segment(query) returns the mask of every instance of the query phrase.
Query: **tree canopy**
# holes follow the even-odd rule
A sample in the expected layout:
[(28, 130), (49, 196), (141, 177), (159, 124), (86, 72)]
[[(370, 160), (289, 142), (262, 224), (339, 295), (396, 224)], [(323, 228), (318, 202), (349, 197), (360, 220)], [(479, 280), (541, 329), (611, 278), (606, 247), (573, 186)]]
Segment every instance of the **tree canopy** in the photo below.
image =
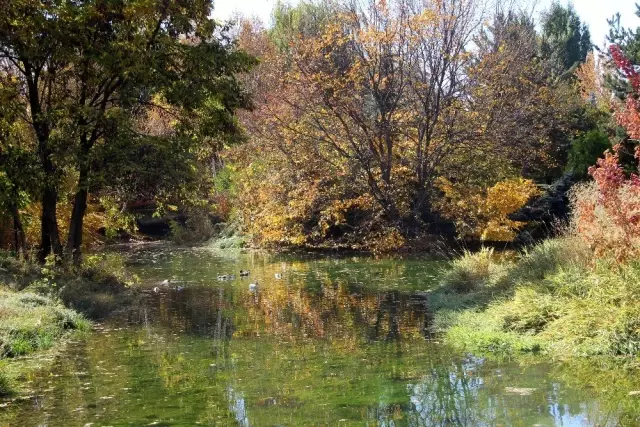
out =
[(240, 32), (241, 43), (263, 60), (254, 75), (261, 83), (254, 111), (243, 117), (251, 142), (234, 155), (241, 157), (239, 209), (248, 229), (264, 243), (288, 242), (292, 244), (320, 242), (330, 238), (364, 240), (400, 242), (451, 214), (442, 210), (442, 180), (480, 193), (504, 180), (532, 178), (543, 181), (557, 175), (565, 162), (577, 112), (583, 107), (570, 79), (560, 79), (560, 74), (571, 73), (586, 57), (590, 44), (588, 31), (572, 9), (556, 5), (544, 16), (545, 30), (538, 35), (532, 18), (517, 10), (504, 10), (488, 16), (480, 2), (372, 1), (359, 2), (320, 2), (275, 8), (273, 28), (256, 37), (259, 30)]
[[(279, 1), (273, 9), (271, 26), (241, 16), (236, 23), (221, 24), (211, 19), (212, 1), (121, 0), (57, 1), (18, 0), (0, 3), (0, 100), (0, 185), (4, 190), (0, 208), (13, 225), (16, 250), (39, 239), (42, 259), (52, 252), (58, 257), (79, 258), (87, 223), (129, 224), (129, 206), (151, 204), (157, 212), (211, 217), (234, 224), (259, 245), (331, 245), (387, 251), (422, 241), (431, 233), (454, 233), (464, 239), (512, 241), (527, 225), (517, 213), (547, 186), (569, 171), (578, 179), (588, 179), (587, 169), (616, 138), (629, 142), (635, 133), (634, 72), (637, 32), (623, 28), (612, 18), (610, 40), (613, 47), (599, 57), (593, 50), (589, 30), (573, 7), (554, 2), (538, 16), (512, 4), (490, 8), (481, 0), (335, 0), (303, 1), (294, 6)], [(32, 237), (37, 222), (40, 237)], [(612, 90), (622, 101), (612, 101)]]
[[(153, 194), (188, 185), (184, 174), (225, 144), (238, 139), (239, 131), (235, 115), (236, 109), (250, 106), (248, 97), (235, 76), (251, 67), (254, 60), (239, 50), (227, 35), (227, 28), (219, 27), (211, 18), (212, 3), (204, 1), (110, 1), (104, 0), (43, 2), (28, 0), (2, 2), (0, 10), (0, 57), (3, 75), (16, 81), (20, 95), (15, 101), (26, 103), (24, 122), (30, 125), (37, 144), (34, 148), (38, 158), (38, 168), (46, 179), (39, 198), (42, 206), (42, 257), (52, 251), (60, 257), (63, 245), (59, 233), (57, 209), (62, 183), (70, 174), (77, 178), (66, 246), (70, 253), (79, 254), (82, 238), (83, 221), (90, 192), (115, 191), (112, 182), (125, 182), (137, 191), (146, 185), (170, 184), (165, 188), (155, 188)], [(172, 167), (155, 170), (154, 179), (131, 186), (132, 171), (123, 165), (123, 158), (133, 159), (128, 164), (147, 173), (151, 170), (138, 168), (140, 156), (147, 157), (164, 150), (162, 158), (172, 158)], [(177, 171), (179, 175), (168, 180), (160, 179)]]

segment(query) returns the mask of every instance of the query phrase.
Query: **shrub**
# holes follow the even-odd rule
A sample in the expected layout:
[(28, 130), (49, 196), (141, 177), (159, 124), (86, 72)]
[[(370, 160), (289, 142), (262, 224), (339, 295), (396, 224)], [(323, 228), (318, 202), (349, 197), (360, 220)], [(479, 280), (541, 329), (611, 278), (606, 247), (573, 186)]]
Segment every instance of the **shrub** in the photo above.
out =
[(184, 225), (174, 221), (170, 221), (170, 236), (174, 243), (182, 245), (187, 244), (200, 243), (208, 240), (214, 237), (215, 233), (215, 229), (209, 212), (206, 207), (196, 207), (188, 210), (187, 214), (187, 218)]
[(588, 173), (589, 167), (596, 163), (596, 162), (611, 145), (607, 134), (600, 130), (596, 129), (588, 132), (573, 140), (568, 157), (568, 163), (567, 168), (575, 174), (578, 178), (583, 179), (588, 177)]
[(221, 223), (217, 224), (217, 237), (210, 242), (208, 246), (214, 249), (241, 249), (247, 246), (246, 236), (242, 233), (239, 222), (232, 221), (227, 223)]
[(367, 245), (372, 252), (376, 254), (382, 254), (395, 252), (400, 250), (405, 246), (406, 242), (405, 238), (402, 235), (395, 227), (385, 227), (378, 235), (374, 235), (370, 242)]
[(510, 179), (499, 182), (489, 188), (483, 188), (476, 186), (467, 186), (463, 184), (455, 184), (441, 177), (438, 183), (439, 189), (444, 193), (444, 197), (437, 203), (437, 207), (444, 218), (455, 221), (458, 234), (462, 237), (468, 236), (479, 238), (484, 241), (502, 241), (506, 242), (514, 240), (519, 230), (526, 224), (522, 222), (511, 220), (509, 216), (518, 211), (532, 198), (539, 195), (540, 191), (532, 181), (521, 178)]
[[(614, 150), (606, 153), (604, 158), (599, 160), (596, 166), (589, 170), (594, 179), (593, 183), (581, 185), (573, 191), (572, 202), (574, 211), (572, 223), (574, 232), (584, 240), (594, 252), (597, 257), (613, 256), (620, 263), (640, 256), (640, 178), (636, 173), (627, 177), (619, 161), (618, 151), (620, 147), (616, 146)], [(640, 156), (640, 152), (635, 155)]]

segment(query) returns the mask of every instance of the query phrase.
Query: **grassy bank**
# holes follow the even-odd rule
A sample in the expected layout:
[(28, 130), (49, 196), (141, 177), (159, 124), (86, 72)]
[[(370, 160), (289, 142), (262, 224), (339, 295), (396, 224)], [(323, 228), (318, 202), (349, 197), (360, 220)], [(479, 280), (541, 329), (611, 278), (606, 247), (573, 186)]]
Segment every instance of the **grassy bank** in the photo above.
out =
[(0, 287), (0, 395), (10, 394), (19, 380), (29, 369), (28, 365), (22, 364), (18, 369), (11, 362), (23, 356), (49, 349), (57, 345), (72, 331), (89, 329), (89, 323), (84, 316), (73, 310), (66, 308), (58, 301), (30, 292), (16, 292)]
[(25, 259), (19, 259), (0, 253), (0, 283), (9, 289), (16, 291), (27, 291), (55, 299), (60, 299), (65, 306), (80, 312), (90, 319), (98, 319), (104, 317), (128, 302), (132, 296), (128, 286), (134, 282), (136, 278), (126, 273), (123, 258), (117, 254), (106, 254), (86, 256), (81, 266), (41, 265)]
[(124, 275), (124, 266), (121, 258), (115, 255), (88, 256), (81, 267), (42, 265), (0, 253), (0, 396), (12, 393), (28, 373), (43, 367), (42, 360), (47, 352), (55, 351), (71, 332), (87, 330), (90, 324), (89, 320), (103, 317), (125, 304), (132, 296), (126, 283), (135, 279)]
[(485, 249), (476, 253), (467, 253), (452, 263), (452, 268), (444, 274), (441, 287), (429, 295), (429, 303), (434, 316), (432, 326), (435, 332), (442, 334), (448, 343), (468, 351), (508, 356), (525, 353), (543, 353), (559, 358), (578, 356), (634, 356), (640, 353), (640, 263), (622, 263), (592, 258), (590, 251), (576, 238), (563, 238), (546, 241), (513, 259), (500, 259), (490, 250)]

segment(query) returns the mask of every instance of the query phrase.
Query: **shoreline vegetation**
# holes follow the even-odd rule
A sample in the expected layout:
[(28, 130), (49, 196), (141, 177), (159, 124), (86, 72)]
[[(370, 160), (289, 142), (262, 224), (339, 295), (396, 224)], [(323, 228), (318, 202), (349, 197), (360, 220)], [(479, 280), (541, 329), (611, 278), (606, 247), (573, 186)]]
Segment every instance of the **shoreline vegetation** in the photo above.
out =
[(0, 253), (0, 398), (11, 398), (21, 394), (26, 388), (24, 383), (32, 372), (42, 369), (47, 369), (57, 353), (74, 334), (90, 331), (93, 320), (102, 319), (131, 301), (136, 296), (128, 287), (136, 279), (124, 273), (121, 257), (109, 255), (93, 255), (86, 257), (83, 266), (64, 269), (51, 263), (42, 266), (35, 262), (16, 258), (5, 253)]
[(0, 326), (0, 397), (10, 397), (21, 392), (24, 387), (22, 384), (31, 372), (47, 367), (47, 353), (54, 352), (63, 346), (66, 339), (70, 337), (72, 333), (90, 330), (90, 323), (84, 316), (73, 310), (64, 307), (61, 302), (32, 292), (17, 292), (0, 288), (0, 311), (2, 319)]
[[(575, 186), (571, 193), (571, 219), (563, 237), (546, 240), (530, 248), (514, 261), (496, 259), (491, 248), (466, 254), (453, 262), (452, 269), (443, 275), (443, 287), (430, 295), (430, 305), (434, 313), (434, 330), (443, 333), (446, 341), (471, 351), (509, 355), (521, 353), (544, 353), (556, 358), (591, 356), (627, 357), (631, 360), (640, 354), (640, 194), (640, 176), (635, 173), (627, 173), (619, 163), (623, 148), (618, 145), (588, 170), (594, 181)], [(635, 162), (640, 161), (640, 150), (636, 150)]]
[(583, 242), (574, 237), (565, 237), (543, 242), (525, 251), (515, 260), (501, 259), (490, 248), (474, 253), (468, 252), (452, 262), (452, 268), (443, 274), (441, 287), (428, 294), (428, 302), (433, 318), (433, 332), (442, 335), (445, 342), (466, 351), (503, 357), (510, 357), (529, 353), (545, 355), (555, 359), (590, 356), (633, 357), (640, 351), (640, 309), (635, 302), (640, 294), (640, 265), (634, 263), (619, 265), (610, 260), (595, 260)]

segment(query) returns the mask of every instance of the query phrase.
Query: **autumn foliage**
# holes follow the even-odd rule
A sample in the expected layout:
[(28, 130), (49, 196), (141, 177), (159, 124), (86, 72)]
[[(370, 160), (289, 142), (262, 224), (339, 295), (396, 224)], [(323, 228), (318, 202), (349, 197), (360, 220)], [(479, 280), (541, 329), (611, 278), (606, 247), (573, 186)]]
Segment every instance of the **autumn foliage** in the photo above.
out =
[[(579, 99), (570, 86), (551, 82), (551, 66), (538, 58), (538, 39), (534, 27), (511, 16), (485, 32), (479, 1), (446, 1), (387, 2), (370, 0), (363, 2), (322, 2), (307, 4), (285, 16), (276, 16), (273, 30), (265, 30), (255, 21), (244, 21), (239, 28), (239, 45), (260, 58), (260, 65), (244, 79), (254, 96), (255, 109), (240, 114), (249, 142), (226, 153), (227, 159), (237, 165), (236, 216), (257, 246), (331, 245), (390, 252), (421, 236), (425, 229), (438, 228), (441, 222), (454, 222), (459, 237), (503, 241), (512, 240), (524, 225), (508, 218), (539, 193), (532, 181), (559, 164), (560, 137), (566, 134)], [(447, 192), (441, 184), (453, 181)]]
[(511, 241), (516, 237), (517, 233), (526, 223), (512, 220), (508, 217), (520, 209), (532, 198), (541, 193), (537, 186), (530, 180), (518, 178), (501, 181), (487, 189), (456, 185), (445, 179), (439, 180), (439, 186), (445, 195), (439, 203), (440, 209), (447, 218), (456, 221), (458, 232), (465, 236), (473, 237), (481, 240), (506, 242)]
[(625, 56), (620, 47), (614, 44), (610, 46), (609, 50), (612, 58), (619, 71), (628, 81), (632, 91), (629, 95), (624, 106), (618, 109), (615, 114), (618, 124), (624, 127), (631, 138), (636, 140), (640, 140), (640, 104), (637, 99), (637, 95), (640, 94), (640, 75), (631, 61)]
[[(574, 229), (590, 246), (597, 256), (613, 256), (618, 262), (624, 262), (640, 256), (640, 176), (636, 173), (627, 173), (621, 164), (620, 155), (625, 148), (619, 144), (612, 150), (606, 152), (604, 158), (598, 160), (597, 164), (589, 169), (589, 173), (594, 179), (593, 183), (579, 187), (574, 193)], [(614, 116), (618, 124), (624, 127), (631, 139), (640, 139), (640, 110), (636, 97), (640, 92), (640, 77), (635, 67), (626, 57), (618, 46), (612, 45), (609, 51), (615, 64), (628, 81), (632, 91), (625, 103), (618, 105)], [(640, 147), (635, 150), (635, 159), (640, 162)]]
[(628, 177), (620, 165), (618, 152), (621, 148), (617, 145), (614, 150), (606, 153), (604, 158), (599, 160), (596, 166), (590, 168), (590, 173), (594, 179), (593, 183), (579, 187), (574, 193), (574, 224), (575, 232), (587, 242), (597, 256), (613, 256), (616, 260), (623, 262), (637, 257), (640, 253), (640, 177), (634, 173)]

